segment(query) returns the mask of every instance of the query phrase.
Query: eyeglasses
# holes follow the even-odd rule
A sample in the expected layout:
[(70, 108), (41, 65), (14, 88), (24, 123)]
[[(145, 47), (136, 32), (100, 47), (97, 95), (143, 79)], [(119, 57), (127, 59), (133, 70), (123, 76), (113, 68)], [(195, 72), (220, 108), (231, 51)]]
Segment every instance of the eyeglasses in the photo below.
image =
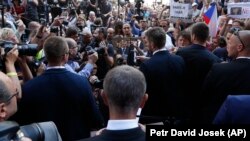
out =
[(164, 26), (161, 25), (159, 26), (164, 28), (168, 26)]
[(16, 92), (16, 93), (9, 97), (5, 102), (5, 103), (9, 103), (10, 102), (12, 98), (16, 97), (19, 93), (20, 92)]
[(241, 30), (236, 30), (234, 33), (235, 36), (237, 36), (243, 46), (244, 48), (245, 46), (243, 42), (240, 37), (239, 32)]

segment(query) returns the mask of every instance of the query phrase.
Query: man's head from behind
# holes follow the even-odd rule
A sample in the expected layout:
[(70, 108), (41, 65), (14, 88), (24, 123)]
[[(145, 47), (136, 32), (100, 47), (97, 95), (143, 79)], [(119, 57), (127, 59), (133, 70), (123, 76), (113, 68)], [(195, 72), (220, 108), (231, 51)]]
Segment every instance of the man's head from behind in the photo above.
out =
[(5, 120), (7, 119), (14, 114), (17, 110), (17, 104), (16, 97), (18, 93), (17, 92), (17, 88), (16, 90), (15, 86), (10, 78), (1, 72), (0, 73), (0, 122)]
[(55, 36), (49, 38), (45, 41), (44, 46), (45, 55), (47, 59), (50, 66), (57, 66), (64, 65), (68, 60), (69, 49), (67, 43), (63, 37)]
[(201, 22), (197, 22), (199, 23), (195, 23), (192, 27), (191, 32), (191, 39), (193, 43), (198, 44), (196, 43), (200, 44), (204, 44), (208, 38), (209, 36), (209, 30), (208, 26), (205, 23)]
[(156, 50), (160, 49), (164, 47), (166, 42), (166, 34), (162, 28), (156, 27), (154, 27), (150, 29), (145, 33), (145, 43), (148, 48), (149, 46), (150, 51), (152, 51), (152, 52)]
[(139, 107), (143, 107), (147, 99), (147, 94), (145, 94), (146, 90), (146, 83), (144, 75), (138, 70), (132, 67), (125, 65), (121, 66), (116, 67), (108, 72), (104, 80), (104, 91), (103, 95), (104, 101), (108, 104), (110, 112), (110, 119), (120, 118), (121, 119), (136, 118), (136, 113)]

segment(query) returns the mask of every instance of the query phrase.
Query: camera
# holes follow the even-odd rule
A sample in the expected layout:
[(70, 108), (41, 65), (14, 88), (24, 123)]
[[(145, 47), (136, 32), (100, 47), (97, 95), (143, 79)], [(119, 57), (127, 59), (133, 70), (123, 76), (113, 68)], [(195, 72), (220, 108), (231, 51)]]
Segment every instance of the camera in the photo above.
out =
[(50, 32), (57, 34), (58, 34), (59, 30), (59, 27), (57, 26), (54, 26), (50, 27)]
[[(38, 52), (37, 47), (39, 45), (35, 44), (22, 44), (17, 46), (19, 54), (22, 55), (31, 56), (35, 56), (37, 53)], [(4, 48), (5, 53), (9, 52), (14, 46), (15, 44), (13, 42), (5, 41), (4, 42), (0, 42), (0, 46), (3, 48)]]
[(85, 51), (86, 51), (88, 55), (90, 55), (96, 52), (99, 54), (97, 55), (103, 55), (105, 52), (104, 47), (96, 47), (94, 50), (91, 46), (87, 46), (85, 49)]
[(11, 121), (5, 121), (0, 123), (0, 140), (3, 141), (9, 141), (11, 140), (16, 141), (20, 140), (23, 137), (27, 137), (31, 139), (33, 140), (31, 141), (44, 141), (44, 132), (41, 128), (39, 124), (36, 123), (20, 127), (18, 123)]
[(85, 50), (87, 53), (87, 55), (90, 55), (96, 52), (91, 46), (87, 46), (85, 49)]
[(4, 122), (0, 122), (0, 140), (3, 141), (19, 141), (22, 137), (26, 137), (31, 139), (33, 141), (62, 141), (61, 137), (54, 122), (51, 121), (34, 123), (22, 126), (21, 126), (17, 123), (13, 121), (2, 121)]

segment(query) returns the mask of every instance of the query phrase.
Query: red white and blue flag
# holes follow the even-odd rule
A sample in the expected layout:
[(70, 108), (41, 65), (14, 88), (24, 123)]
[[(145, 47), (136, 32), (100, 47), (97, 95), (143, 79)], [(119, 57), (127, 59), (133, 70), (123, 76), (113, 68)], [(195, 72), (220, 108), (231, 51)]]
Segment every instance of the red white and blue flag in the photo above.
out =
[(216, 37), (218, 29), (217, 16), (217, 9), (215, 4), (212, 4), (210, 8), (203, 14), (203, 18), (206, 24), (207, 24), (209, 28), (209, 32), (211, 37)]

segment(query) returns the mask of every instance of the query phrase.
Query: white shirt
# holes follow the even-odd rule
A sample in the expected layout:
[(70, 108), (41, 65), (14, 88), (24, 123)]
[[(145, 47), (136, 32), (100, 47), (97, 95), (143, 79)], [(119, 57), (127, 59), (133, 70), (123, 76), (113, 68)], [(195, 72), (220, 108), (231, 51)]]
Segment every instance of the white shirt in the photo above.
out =
[(106, 129), (109, 130), (122, 130), (135, 128), (139, 126), (138, 123), (139, 122), (135, 119), (132, 119), (128, 120), (110, 120), (109, 119), (108, 124)]
[(166, 42), (164, 48), (167, 50), (169, 50), (173, 48), (174, 46), (172, 42), (172, 40), (170, 36), (166, 34)]
[(162, 51), (166, 51), (168, 49), (165, 48), (161, 48), (163, 49), (155, 50), (153, 53), (153, 55), (158, 52)]

